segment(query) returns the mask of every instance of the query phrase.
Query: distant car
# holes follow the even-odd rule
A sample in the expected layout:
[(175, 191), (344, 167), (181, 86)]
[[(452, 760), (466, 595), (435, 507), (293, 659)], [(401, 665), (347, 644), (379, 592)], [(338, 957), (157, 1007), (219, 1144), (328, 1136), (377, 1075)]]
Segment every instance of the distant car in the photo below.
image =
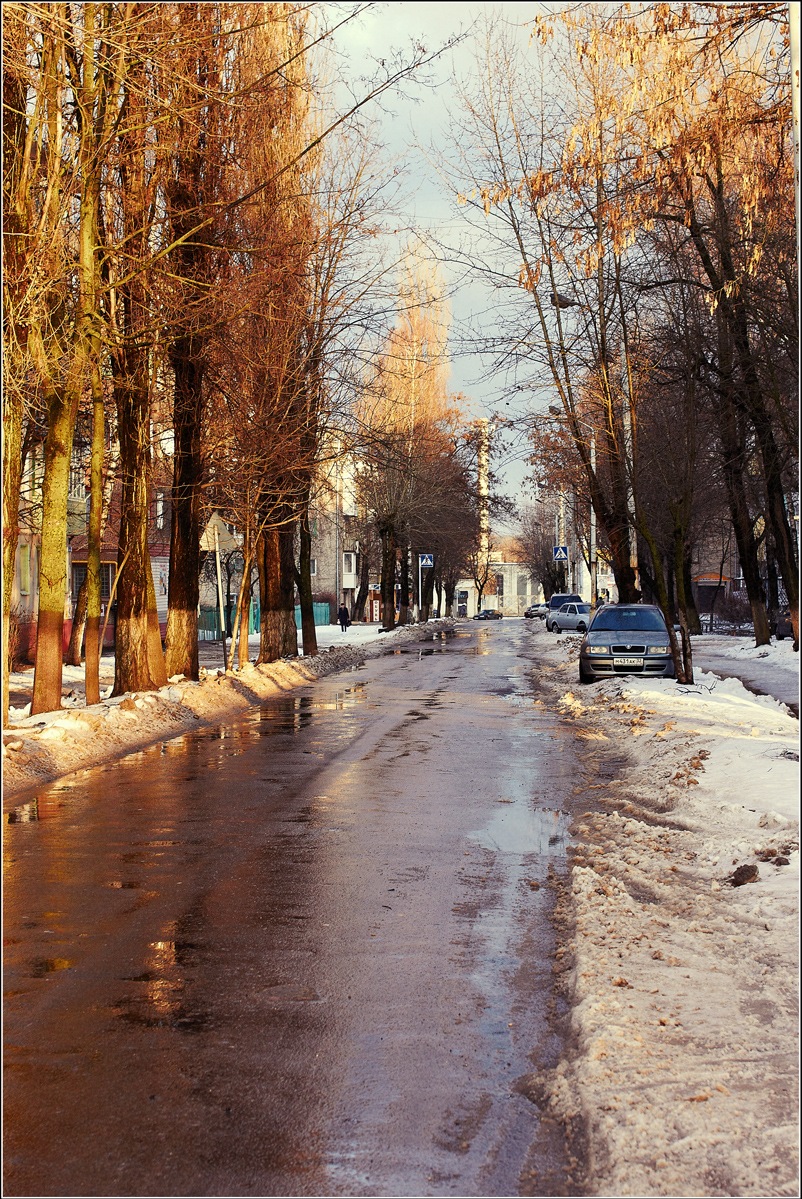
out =
[(553, 631), (553, 617), (562, 605), (568, 603), (583, 603), (582, 597), (578, 594), (572, 593), (558, 593), (551, 596), (545, 616), (545, 623), (548, 631)]
[(579, 681), (584, 684), (619, 675), (636, 674), (648, 677), (674, 677), (674, 666), (671, 653), (669, 632), (661, 610), (655, 605), (606, 604), (594, 614), (580, 646), (579, 663)]
[(566, 632), (574, 632), (585, 633), (591, 622), (593, 611), (588, 603), (566, 603), (559, 608), (556, 614), (552, 614), (551, 619), (552, 631), (557, 633)]
[(532, 605), (525, 610), (524, 616), (528, 618), (538, 618), (542, 620), (545, 616), (548, 610), (548, 604), (545, 602), (541, 602)]
[(502, 619), (502, 613), (493, 609), (483, 609), (475, 615), (472, 619), (483, 620), (493, 620)]

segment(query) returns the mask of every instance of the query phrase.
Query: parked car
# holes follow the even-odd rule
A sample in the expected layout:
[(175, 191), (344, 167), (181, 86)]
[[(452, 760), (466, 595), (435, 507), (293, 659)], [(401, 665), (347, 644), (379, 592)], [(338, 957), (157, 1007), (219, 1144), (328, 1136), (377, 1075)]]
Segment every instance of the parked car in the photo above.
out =
[(548, 631), (552, 631), (552, 625), (553, 617), (562, 605), (568, 603), (583, 603), (582, 597), (577, 594), (559, 593), (551, 596), (545, 616), (545, 623)]
[(592, 618), (593, 612), (589, 603), (573, 603), (563, 604), (551, 618), (552, 630), (558, 634), (564, 631), (586, 633)]
[(483, 609), (475, 615), (472, 619), (483, 620), (491, 620), (502, 619), (502, 613), (493, 609)]
[(793, 628), (789, 608), (785, 608), (778, 614), (775, 625), (775, 639), (778, 641), (783, 640), (787, 637), (793, 637)]
[(548, 604), (544, 602), (531, 605), (524, 611), (524, 617), (529, 618), (544, 618), (548, 609)]
[(643, 604), (606, 604), (594, 614), (580, 646), (579, 663), (579, 679), (581, 683), (589, 683), (608, 677), (627, 674), (639, 674), (650, 677), (674, 677), (674, 668), (667, 625), (659, 606)]

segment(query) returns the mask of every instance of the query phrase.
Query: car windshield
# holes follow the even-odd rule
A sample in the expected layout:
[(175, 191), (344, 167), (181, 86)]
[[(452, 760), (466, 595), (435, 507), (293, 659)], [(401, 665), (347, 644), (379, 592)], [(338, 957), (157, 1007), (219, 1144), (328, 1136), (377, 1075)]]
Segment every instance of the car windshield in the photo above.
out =
[(626, 630), (641, 631), (667, 632), (665, 623), (661, 614), (656, 610), (637, 607), (603, 607), (597, 614), (593, 621), (592, 628), (594, 632), (609, 630), (614, 631)]
[(589, 613), (591, 609), (590, 608), (590, 604), (581, 603), (576, 605), (576, 609), (578, 613)]

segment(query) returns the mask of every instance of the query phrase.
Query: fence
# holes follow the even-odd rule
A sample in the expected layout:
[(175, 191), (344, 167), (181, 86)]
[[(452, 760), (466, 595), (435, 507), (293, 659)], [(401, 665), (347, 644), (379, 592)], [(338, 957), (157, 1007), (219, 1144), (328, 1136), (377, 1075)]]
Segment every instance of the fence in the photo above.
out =
[[(220, 615), (217, 607), (200, 607), (198, 621), (198, 641), (221, 641), (221, 634)], [(331, 624), (331, 613), (329, 603), (315, 603), (313, 606), (314, 622), (316, 626)], [(258, 600), (252, 599), (249, 621), (249, 635), (259, 633), (260, 623), (260, 605)], [(296, 606), (294, 611), (296, 628), (300, 630), (301, 626), (301, 611), (300, 606)], [(234, 611), (229, 613), (229, 624), (233, 627)]]

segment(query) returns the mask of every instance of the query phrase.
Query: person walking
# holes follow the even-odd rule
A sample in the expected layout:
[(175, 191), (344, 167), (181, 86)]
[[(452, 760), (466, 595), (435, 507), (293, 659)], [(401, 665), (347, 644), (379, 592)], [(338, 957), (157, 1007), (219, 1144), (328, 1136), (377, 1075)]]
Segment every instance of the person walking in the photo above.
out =
[(342, 633), (346, 631), (351, 622), (348, 610), (344, 603), (342, 604), (338, 610), (337, 616), (341, 627)]

